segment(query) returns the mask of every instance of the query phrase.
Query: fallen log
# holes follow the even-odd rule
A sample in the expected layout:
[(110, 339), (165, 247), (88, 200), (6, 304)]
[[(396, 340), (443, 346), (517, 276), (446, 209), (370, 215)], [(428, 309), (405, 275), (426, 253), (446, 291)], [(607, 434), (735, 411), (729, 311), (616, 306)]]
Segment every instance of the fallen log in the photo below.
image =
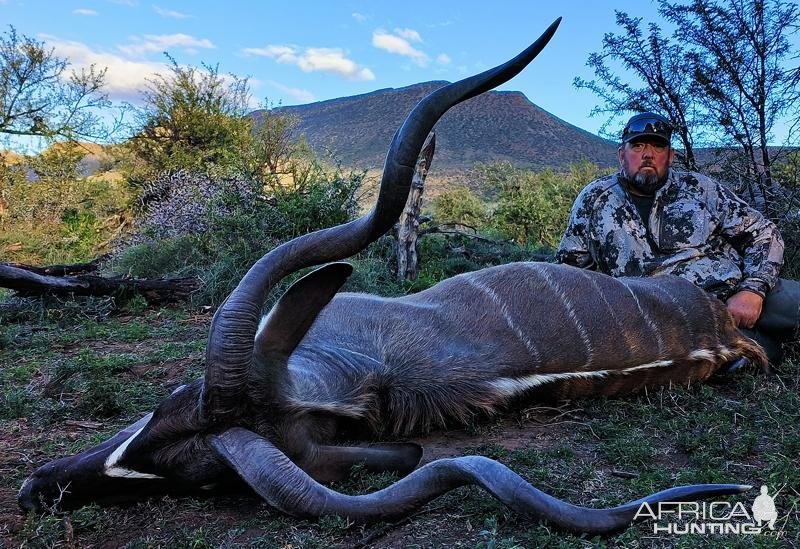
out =
[[(188, 277), (153, 279), (141, 279), (121, 277), (103, 277), (94, 275), (62, 276), (43, 274), (18, 266), (0, 263), (0, 287), (11, 289), (24, 296), (41, 295), (118, 296), (142, 295), (150, 304), (184, 300), (199, 288), (200, 281), (194, 277)], [(47, 267), (38, 267), (38, 271), (47, 270)]]
[(49, 265), (44, 267), (23, 264), (9, 263), (0, 264), (22, 269), (42, 275), (64, 276), (69, 275), (84, 274), (96, 271), (102, 263), (108, 258), (109, 254), (105, 254), (96, 258), (89, 262), (82, 263)]

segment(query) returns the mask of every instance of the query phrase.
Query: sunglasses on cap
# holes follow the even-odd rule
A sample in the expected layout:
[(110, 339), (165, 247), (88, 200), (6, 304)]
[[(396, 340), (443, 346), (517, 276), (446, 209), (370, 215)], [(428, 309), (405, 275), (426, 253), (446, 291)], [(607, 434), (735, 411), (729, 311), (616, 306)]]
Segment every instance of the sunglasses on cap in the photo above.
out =
[(671, 139), (673, 129), (671, 124), (664, 117), (651, 113), (645, 113), (635, 116), (630, 119), (624, 129), (622, 135), (622, 143), (629, 142), (635, 138), (646, 136), (656, 137), (664, 140), (668, 143)]

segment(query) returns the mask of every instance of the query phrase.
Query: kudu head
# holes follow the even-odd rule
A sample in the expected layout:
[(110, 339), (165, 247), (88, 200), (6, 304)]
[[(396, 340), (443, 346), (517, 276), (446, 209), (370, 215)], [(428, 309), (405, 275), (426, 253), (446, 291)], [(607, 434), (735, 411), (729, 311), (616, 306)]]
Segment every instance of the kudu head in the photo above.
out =
[[(286, 457), (287, 453), (317, 480), (337, 479), (353, 462), (362, 461), (405, 474), (416, 466), (422, 454), (417, 445), (379, 445), (363, 449), (313, 446), (314, 432), (287, 432), (281, 420), (285, 405), (282, 389), (288, 384), (286, 362), (317, 316), (349, 276), (349, 265), (332, 263), (299, 280), (282, 297), (259, 327), (261, 311), (268, 292), (283, 278), (303, 268), (340, 260), (360, 252), (394, 225), (406, 202), (418, 153), (432, 127), (449, 108), (515, 77), (544, 47), (555, 33), (559, 18), (533, 44), (515, 58), (495, 68), (433, 91), (412, 110), (392, 141), (385, 162), (377, 204), (368, 214), (351, 222), (299, 237), (270, 251), (253, 266), (215, 314), (210, 330), (204, 379), (178, 389), (155, 410), (105, 442), (78, 455), (53, 461), (39, 468), (25, 481), (17, 499), (24, 512), (54, 506), (73, 508), (92, 501), (117, 501), (168, 492), (184, 492), (236, 482), (240, 477), (253, 486), (252, 478), (271, 474), (280, 480), (272, 493), (264, 493), (264, 484), (253, 487), (273, 505), (301, 515), (306, 511), (287, 509), (281, 501), (293, 483), (301, 486), (307, 480)], [(250, 451), (254, 461), (243, 458)]]

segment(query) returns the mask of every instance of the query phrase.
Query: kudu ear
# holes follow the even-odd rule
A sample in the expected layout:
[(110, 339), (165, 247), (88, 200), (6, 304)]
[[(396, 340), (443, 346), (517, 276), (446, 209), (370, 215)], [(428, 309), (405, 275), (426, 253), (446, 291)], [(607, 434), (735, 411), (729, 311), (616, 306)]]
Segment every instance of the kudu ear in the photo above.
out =
[(270, 354), (290, 355), (305, 335), (321, 311), (330, 301), (352, 272), (352, 265), (342, 262), (327, 264), (317, 269), (295, 282), (278, 301), (264, 320), (256, 336), (256, 350)]

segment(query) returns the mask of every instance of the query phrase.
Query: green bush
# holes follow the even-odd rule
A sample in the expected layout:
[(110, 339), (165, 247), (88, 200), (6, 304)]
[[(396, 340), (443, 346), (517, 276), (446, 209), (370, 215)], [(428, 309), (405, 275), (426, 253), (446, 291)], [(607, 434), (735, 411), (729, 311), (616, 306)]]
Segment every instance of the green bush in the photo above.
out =
[(316, 165), (307, 175), (300, 190), (264, 196), (258, 182), (238, 180), (216, 181), (202, 175), (182, 173), (170, 175), (155, 183), (162, 198), (151, 203), (142, 220), (143, 241), (121, 253), (114, 263), (113, 270), (148, 277), (171, 275), (180, 276), (195, 275), (203, 279), (203, 288), (194, 297), (200, 303), (219, 303), (235, 286), (248, 269), (267, 252), (284, 241), (320, 229), (346, 222), (354, 217), (357, 209), (356, 194), (364, 174), (327, 171)]
[(434, 199), (433, 206), (435, 218), (440, 223), (454, 223), (471, 226), (476, 228), (484, 226), (489, 217), (487, 204), (466, 187), (457, 187), (441, 194)]
[(486, 185), (500, 190), (492, 219), (494, 228), (512, 238), (519, 244), (551, 248), (557, 247), (567, 223), (571, 207), (580, 190), (590, 181), (602, 175), (602, 171), (595, 165), (588, 162), (584, 162), (570, 166), (568, 173), (560, 174), (548, 169), (538, 173), (513, 167), (509, 164), (496, 164), (483, 171)]
[(76, 144), (55, 143), (38, 155), (24, 158), (38, 179), (29, 181), (20, 165), (0, 168), (0, 204), (6, 204), (5, 209), (0, 206), (0, 261), (37, 264), (66, 263), (88, 261), (105, 249), (120, 228), (128, 224), (133, 195), (125, 183), (110, 177), (79, 177), (77, 163), (87, 152)]
[(418, 240), (419, 262), (418, 279), (398, 281), (396, 272), (395, 239), (389, 236), (385, 236), (374, 243), (364, 251), (349, 260), (355, 268), (344, 289), (349, 291), (370, 293), (385, 296), (396, 296), (412, 293), (426, 289), (443, 280), (459, 274), (501, 264), (517, 261), (546, 261), (552, 258), (544, 250), (520, 246), (513, 242), (479, 240), (462, 235), (429, 234)]
[(502, 238), (510, 238), (523, 247), (553, 249), (557, 246), (566, 226), (572, 204), (576, 196), (587, 183), (607, 173), (591, 162), (586, 161), (570, 166), (566, 172), (560, 173), (549, 169), (539, 172), (518, 168), (507, 162), (500, 162), (476, 165), (472, 175), (473, 182), (490, 201), (486, 202), (466, 187), (455, 188), (440, 195), (432, 201), (434, 217), (438, 223), (453, 223), (470, 226), (483, 233), (496, 233)]
[(198, 275), (200, 271), (195, 267), (204, 263), (207, 257), (202, 239), (193, 235), (185, 235), (126, 247), (112, 264), (112, 270), (138, 278), (154, 278), (168, 274), (175, 276), (191, 276)]
[(396, 240), (387, 234), (373, 243), (366, 249), (352, 258), (346, 260), (354, 266), (354, 272), (349, 278), (344, 288), (345, 291), (370, 293), (385, 296), (398, 296), (409, 292), (407, 284), (398, 281), (395, 272), (395, 251)]
[(139, 123), (137, 135), (126, 144), (145, 163), (134, 167), (140, 168), (129, 174), (135, 180), (163, 171), (184, 169), (218, 175), (230, 174), (230, 168), (238, 163), (242, 146), (249, 138), (253, 124), (247, 115), (250, 95), (247, 80), (231, 75), (221, 74), (217, 66), (183, 67), (170, 58), (171, 63), (167, 74), (158, 74), (150, 80), (142, 95), (143, 105), (137, 112)]
[[(97, 181), (88, 181), (84, 179), (66, 183), (46, 181), (27, 182), (7, 188), (10, 206), (6, 216), (0, 222), (0, 261), (35, 264), (69, 263), (89, 261), (106, 249), (119, 229), (129, 223), (130, 195), (121, 183)], [(66, 186), (71, 188), (67, 193)]]

